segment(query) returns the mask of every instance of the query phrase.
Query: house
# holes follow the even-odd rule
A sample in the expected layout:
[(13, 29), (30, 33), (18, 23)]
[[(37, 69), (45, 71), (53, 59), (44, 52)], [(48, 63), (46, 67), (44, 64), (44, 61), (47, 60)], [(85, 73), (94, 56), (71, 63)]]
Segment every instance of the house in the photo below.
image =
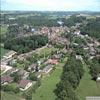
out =
[(13, 73), (18, 71), (18, 69), (14, 68), (11, 69), (6, 72), (7, 75), (13, 74)]
[(93, 56), (97, 55), (96, 54), (96, 51), (94, 47), (90, 47), (89, 52), (90, 50), (90, 55)]
[(100, 75), (98, 78), (97, 76), (97, 81), (100, 81)]
[(55, 59), (59, 60), (62, 56), (62, 54), (60, 53), (58, 54), (56, 54), (51, 57), (54, 59)]
[(56, 59), (49, 59), (49, 64), (56, 65), (58, 64), (58, 60)]
[(31, 64), (28, 68), (28, 71), (35, 71), (35, 69), (37, 65), (35, 63)]
[(16, 52), (12, 50), (10, 51), (3, 56), (3, 58), (5, 58), (9, 59), (13, 57), (13, 56), (17, 54), (17, 52)]
[(74, 34), (79, 35), (80, 34), (80, 30), (75, 30)]
[(83, 59), (81, 55), (76, 55), (76, 59), (78, 60), (82, 60)]
[(19, 87), (21, 91), (25, 91), (26, 90), (30, 87), (32, 86), (32, 81), (24, 79), (22, 79), (19, 84)]
[(3, 70), (2, 74), (3, 74), (12, 69), (12, 67), (4, 64), (5, 65), (2, 64), (0, 66), (2, 72)]
[(51, 72), (52, 68), (53, 70), (53, 65), (48, 65), (43, 69), (43, 73), (49, 74), (47, 73)]
[(100, 96), (89, 96), (85, 98), (87, 99), (85, 100), (100, 100)]
[(6, 84), (13, 82), (13, 78), (7, 75), (8, 76), (2, 76), (1, 79), (1, 84), (5, 85)]
[(38, 79), (40, 79), (42, 77), (42, 73), (40, 72), (36, 72), (35, 74)]
[(17, 74), (20, 76), (21, 76), (22, 79), (27, 79), (28, 75), (29, 77), (29, 72), (26, 71), (22, 69), (21, 68), (18, 72), (17, 70)]

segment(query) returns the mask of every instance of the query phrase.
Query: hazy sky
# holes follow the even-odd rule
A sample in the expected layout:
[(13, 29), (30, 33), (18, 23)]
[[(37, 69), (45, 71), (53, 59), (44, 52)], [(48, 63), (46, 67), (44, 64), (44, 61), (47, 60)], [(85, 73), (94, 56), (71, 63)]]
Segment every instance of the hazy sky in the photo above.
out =
[(100, 11), (100, 0), (1, 0), (1, 9), (4, 10), (29, 10), (44, 11), (84, 11), (82, 10), (86, 11), (84, 10), (93, 11)]

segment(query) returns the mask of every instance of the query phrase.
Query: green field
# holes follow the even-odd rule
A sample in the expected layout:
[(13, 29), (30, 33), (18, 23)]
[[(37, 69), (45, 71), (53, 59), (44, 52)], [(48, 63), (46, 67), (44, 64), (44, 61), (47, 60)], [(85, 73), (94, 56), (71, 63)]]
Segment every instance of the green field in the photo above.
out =
[(1, 47), (0, 48), (0, 58), (2, 58), (4, 54), (8, 52), (9, 51)]
[(0, 29), (0, 34), (5, 34), (7, 31), (7, 26), (1, 26)]
[(45, 54), (45, 56), (48, 55), (50, 55), (52, 51), (57, 51), (59, 49), (52, 47), (50, 48), (45, 48), (38, 52), (39, 53), (39, 57), (40, 56)]
[(85, 100), (85, 97), (88, 96), (100, 96), (100, 87), (98, 87), (95, 81), (91, 80), (91, 75), (89, 74), (89, 70), (87, 65), (84, 65), (84, 68), (85, 72), (83, 77), (81, 81), (80, 80), (80, 84), (76, 91), (77, 94), (79, 98), (79, 100)]
[(53, 92), (56, 87), (56, 84), (60, 81), (60, 77), (62, 72), (62, 66), (64, 65), (61, 64), (56, 67), (56, 68), (50, 76), (47, 76), (42, 79), (42, 83), (40, 87), (37, 89), (35, 94), (33, 94), (33, 100), (55, 100), (56, 97), (54, 93)]
[(1, 100), (25, 100), (23, 99), (18, 96), (15, 95), (17, 94), (13, 94), (2, 92), (1, 93)]

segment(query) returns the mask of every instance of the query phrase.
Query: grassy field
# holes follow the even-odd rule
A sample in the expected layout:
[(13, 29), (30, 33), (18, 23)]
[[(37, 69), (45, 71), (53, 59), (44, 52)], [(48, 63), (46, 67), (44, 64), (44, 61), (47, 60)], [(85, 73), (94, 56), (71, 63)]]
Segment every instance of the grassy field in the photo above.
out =
[(1, 47), (0, 48), (0, 57), (1, 59), (3, 55), (9, 51)]
[(13, 94), (2, 92), (1, 93), (1, 100), (25, 100), (23, 99), (18, 96), (15, 95), (17, 94)]
[(56, 97), (54, 93), (53, 92), (56, 87), (56, 84), (60, 81), (60, 77), (62, 72), (62, 68), (63, 64), (60, 64), (56, 66), (56, 68), (50, 76), (47, 76), (42, 79), (42, 84), (41, 85), (37, 90), (35, 94), (33, 94), (33, 100), (55, 100)]
[(40, 51), (39, 52), (39, 56), (46, 54), (44, 55), (50, 55), (52, 51), (57, 51), (59, 49), (52, 47), (50, 48), (45, 48)]
[(5, 34), (7, 31), (7, 26), (1, 26), (0, 29), (0, 34)]
[(85, 100), (85, 97), (88, 96), (100, 96), (100, 86), (99, 89), (95, 81), (91, 80), (91, 75), (87, 72), (89, 72), (89, 70), (87, 66), (88, 65), (84, 65), (84, 68), (85, 72), (83, 77), (81, 81), (80, 80), (80, 84), (76, 91), (77, 94), (79, 98), (79, 100)]

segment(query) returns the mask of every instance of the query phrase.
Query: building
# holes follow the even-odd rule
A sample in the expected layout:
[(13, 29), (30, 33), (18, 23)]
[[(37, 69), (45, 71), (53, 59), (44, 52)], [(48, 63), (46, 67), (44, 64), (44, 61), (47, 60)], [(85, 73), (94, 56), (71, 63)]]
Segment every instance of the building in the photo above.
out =
[(89, 96), (91, 97), (86, 97), (86, 100), (100, 100), (100, 97), (98, 96)]
[(81, 55), (76, 55), (76, 59), (78, 60), (82, 60), (83, 59)]
[(42, 76), (42, 73), (40, 72), (36, 72), (35, 75), (39, 80)]
[(12, 50), (10, 51), (3, 56), (3, 58), (7, 58), (7, 59), (11, 58), (18, 53)]
[(26, 71), (22, 69), (21, 69), (16, 73), (23, 79), (27, 79), (28, 75), (29, 77), (29, 72)]
[(58, 64), (58, 60), (56, 59), (49, 59), (48, 63), (53, 65), (57, 65)]
[(12, 69), (12, 67), (4, 64), (5, 65), (1, 64), (0, 66), (2, 73), (0, 74), (3, 74)]
[(99, 78), (98, 76), (97, 81), (100, 81), (100, 77)]
[(19, 84), (19, 87), (21, 91), (25, 91), (26, 90), (30, 87), (32, 86), (32, 81), (24, 79), (22, 79)]
[(1, 79), (1, 84), (4, 85), (8, 84), (9, 83), (13, 82), (13, 78), (7, 75), (8, 76), (2, 76)]
[(14, 68), (11, 69), (7, 71), (6, 72), (5, 74), (9, 75), (14, 73), (18, 71), (18, 69)]
[(28, 71), (33, 71), (34, 72), (36, 68), (37, 65), (34, 63), (32, 64), (28, 67)]
[(53, 68), (53, 65), (48, 65), (43, 69), (43, 73), (46, 73), (47, 74), (51, 72)]

